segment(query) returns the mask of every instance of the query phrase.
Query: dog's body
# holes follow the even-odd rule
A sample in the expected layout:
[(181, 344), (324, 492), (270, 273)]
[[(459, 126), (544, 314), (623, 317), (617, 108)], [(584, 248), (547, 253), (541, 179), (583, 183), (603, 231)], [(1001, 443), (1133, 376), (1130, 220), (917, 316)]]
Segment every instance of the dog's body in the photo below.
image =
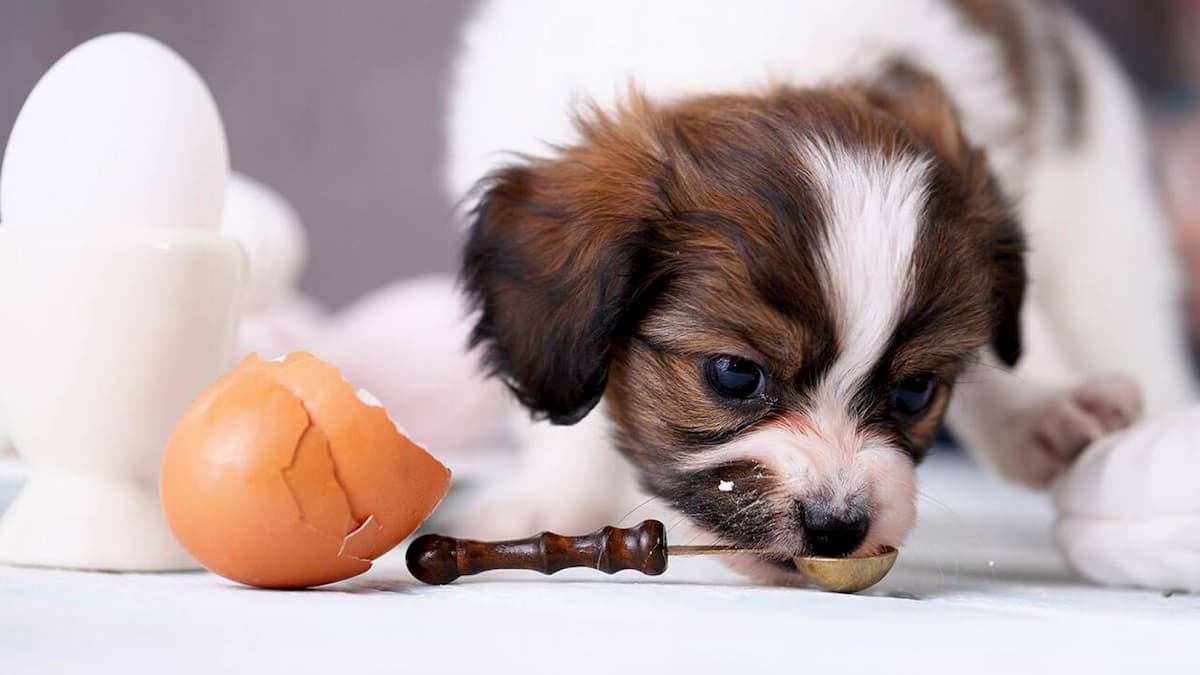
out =
[[(1010, 478), (1043, 487), (1096, 435), (1125, 426), (1140, 413), (1166, 411), (1195, 397), (1179, 326), (1174, 262), (1150, 179), (1139, 114), (1127, 86), (1097, 40), (1066, 12), (1048, 3), (977, 0), (688, 2), (612, 0), (604, 3), (489, 3), (467, 29), (451, 104), (448, 185), (460, 197), (484, 178), (464, 261), (465, 288), (481, 310), (476, 334), (493, 368), (534, 412), (570, 427), (531, 422), (523, 431), (526, 469), (493, 492), (469, 524), (472, 534), (515, 535), (546, 527), (580, 531), (620, 516), (630, 477), (718, 540), (834, 554), (900, 543), (914, 520), (914, 468), (945, 412), (954, 435)], [(748, 565), (759, 578), (785, 583), (798, 580), (766, 560)], [(569, 113), (590, 100), (596, 108), (575, 123)], [(606, 404), (579, 422), (603, 394)]]

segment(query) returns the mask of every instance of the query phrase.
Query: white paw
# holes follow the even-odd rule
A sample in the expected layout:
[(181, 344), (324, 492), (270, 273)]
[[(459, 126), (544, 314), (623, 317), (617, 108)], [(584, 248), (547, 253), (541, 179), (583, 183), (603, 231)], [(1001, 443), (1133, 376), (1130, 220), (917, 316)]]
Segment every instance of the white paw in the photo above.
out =
[(1076, 457), (1090, 444), (1101, 437), (1125, 428), (1138, 419), (1142, 410), (1142, 396), (1140, 387), (1134, 380), (1123, 375), (1108, 375), (1095, 378), (1050, 400), (1033, 418), (1031, 426), (999, 468), (1006, 476), (1032, 487), (1042, 488), (1047, 486), (1073, 463)]

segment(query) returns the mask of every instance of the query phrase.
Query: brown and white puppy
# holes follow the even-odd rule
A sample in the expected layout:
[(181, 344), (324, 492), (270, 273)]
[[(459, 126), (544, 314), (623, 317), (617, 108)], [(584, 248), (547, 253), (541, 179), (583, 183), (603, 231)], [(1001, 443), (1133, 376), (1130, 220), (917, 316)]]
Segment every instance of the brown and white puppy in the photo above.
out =
[[(580, 422), (603, 398), (608, 427), (531, 444), (569, 443), (550, 464), (539, 460), (509, 496), (480, 509), (505, 535), (544, 526), (589, 527), (616, 516), (571, 504), (615, 503), (606, 469), (575, 454), (610, 443), (634, 465), (640, 486), (716, 540), (777, 551), (779, 560), (800, 552), (839, 556), (900, 544), (915, 520), (915, 466), (930, 447), (959, 381), (970, 382), (959, 435), (991, 456), (1003, 473), (1032, 484), (1047, 482), (1094, 436), (1127, 424), (1137, 415), (1141, 393), (1131, 377), (1088, 379), (1113, 365), (1065, 356), (1040, 306), (1056, 309), (1061, 300), (1043, 291), (1038, 308), (1023, 308), (1028, 268), (1045, 267), (1040, 259), (1025, 260), (1029, 223), (1041, 194), (1025, 173), (1061, 169), (1051, 148), (1073, 156), (1084, 124), (1104, 125), (1102, 113), (1081, 122), (1083, 71), (1067, 54), (1063, 36), (1033, 33), (1016, 5), (984, 2), (840, 3), (761, 3), (743, 13), (695, 18), (673, 3), (642, 10), (611, 3), (586, 25), (600, 48), (556, 44), (575, 11), (488, 6), (476, 22), (459, 84), (459, 110), (489, 86), (471, 80), (472, 67), (495, 77), (504, 58), (490, 48), (488, 26), (509, 45), (531, 43), (561, 59), (550, 76), (530, 75), (530, 101), (471, 110), (490, 119), (455, 123), (475, 153), (476, 137), (537, 102), (554, 107), (543, 79), (562, 80), (573, 95), (634, 77), (648, 86), (589, 107), (549, 151), (500, 166), (479, 185), (463, 262), (464, 288), (479, 310), (474, 336), (491, 368), (535, 416), (563, 426)], [(722, 36), (743, 49), (698, 55), (672, 32), (644, 53), (604, 50), (636, 20), (665, 27), (673, 10), (705, 46)], [(1101, 349), (1163, 347), (1166, 360), (1138, 373), (1174, 401), (1190, 395), (1189, 385), (1161, 376), (1179, 353), (1168, 337), (1108, 341)], [(716, 74), (707, 85), (696, 64), (663, 67), (663, 60), (693, 58), (722, 69), (721, 55), (751, 69), (756, 57), (774, 82), (764, 85)], [(1127, 298), (1110, 298), (1121, 306), (1159, 300), (1170, 287), (1151, 272)], [(768, 557), (747, 567), (758, 578), (785, 583), (799, 581)], [(1154, 205), (1126, 186), (1140, 223), (1155, 223)], [(1031, 342), (1033, 371), (1009, 373), (1021, 357), (1023, 332)], [(541, 22), (541, 33), (513, 35), (516, 19)], [(618, 63), (598, 78), (588, 67), (606, 56)], [(1131, 223), (1093, 224), (1098, 237)], [(1126, 167), (1118, 178), (1141, 186), (1145, 179)], [(1076, 296), (1081, 290), (1067, 263), (1061, 271)], [(789, 34), (796, 53), (771, 51)], [(523, 97), (520, 77), (512, 79), (508, 97)], [(1057, 12), (1059, 31), (1080, 30)], [(897, 5), (918, 15), (897, 18)], [(1045, 213), (1065, 211), (1056, 200)]]

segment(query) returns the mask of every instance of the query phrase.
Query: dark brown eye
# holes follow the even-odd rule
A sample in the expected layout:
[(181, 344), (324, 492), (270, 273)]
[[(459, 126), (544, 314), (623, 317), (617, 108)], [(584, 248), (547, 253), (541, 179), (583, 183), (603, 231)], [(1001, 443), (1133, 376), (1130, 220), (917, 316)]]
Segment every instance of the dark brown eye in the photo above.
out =
[(904, 380), (892, 391), (890, 402), (893, 412), (902, 417), (915, 417), (926, 411), (933, 399), (937, 388), (937, 381), (930, 375), (918, 375)]
[(752, 361), (734, 356), (722, 355), (709, 358), (706, 364), (706, 373), (710, 386), (717, 392), (726, 397), (737, 399), (748, 399), (762, 394), (765, 387), (766, 378), (760, 366)]

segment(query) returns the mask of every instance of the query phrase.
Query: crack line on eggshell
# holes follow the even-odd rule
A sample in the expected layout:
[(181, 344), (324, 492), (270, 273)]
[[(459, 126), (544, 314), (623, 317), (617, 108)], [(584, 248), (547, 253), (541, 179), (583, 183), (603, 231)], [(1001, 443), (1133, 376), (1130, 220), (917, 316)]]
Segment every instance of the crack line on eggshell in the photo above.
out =
[[(332, 441), (327, 441), (325, 447), (325, 451), (328, 455), (332, 466), (332, 478), (337, 484), (346, 501), (348, 511), (351, 515), (354, 526), (348, 533), (344, 533), (343, 536), (348, 536), (359, 529), (375, 516), (373, 513), (369, 513), (360, 521), (354, 511), (353, 503), (350, 497), (350, 491), (343, 481), (338, 468), (338, 463), (336, 457), (332, 451)], [(303, 401), (301, 403), (311, 420), (311, 414)]]
[[(342, 480), (342, 474), (337, 471), (337, 458), (334, 454), (334, 444), (326, 438), (324, 446), (325, 454), (329, 456), (329, 464), (333, 467), (332, 476), (346, 503), (346, 509), (354, 526), (347, 532), (340, 534), (342, 538), (342, 545), (338, 555), (346, 548), (346, 538), (353, 536), (370, 522), (375, 522), (382, 531), (383, 525), (373, 513), (369, 513), (360, 520), (358, 514), (354, 513), (354, 502), (350, 500), (350, 491)], [(308, 425), (313, 426), (312, 413), (303, 399), (296, 395), (296, 400), (300, 401), (300, 405), (308, 419)], [(296, 454), (299, 454), (300, 445), (296, 442)], [(362, 560), (355, 556), (346, 556), (353, 557), (357, 560)], [(291, 460), (295, 463), (295, 454)]]
[[(333, 479), (338, 485), (347, 503), (348, 509), (354, 522), (354, 527), (348, 532), (338, 536), (347, 536), (361, 528), (368, 520), (374, 518), (377, 523), (379, 520), (373, 513), (369, 513), (359, 521), (358, 515), (354, 511), (353, 504), (350, 499), (350, 492), (342, 480), (338, 470), (338, 463), (332, 451), (332, 443), (327, 440), (325, 447), (325, 451), (329, 455), (331, 463), (333, 467)], [(308, 425), (305, 430), (305, 434), (314, 424), (311, 412), (308, 408), (306, 403), (300, 395), (285, 384), (276, 380), (275, 384), (289, 393), (297, 400), (304, 411), (308, 421)], [(295, 352), (286, 355), (285, 360), (278, 366), (282, 369), (288, 368), (296, 363), (290, 358)], [(353, 390), (357, 389), (348, 381), (340, 369), (334, 368), (343, 383)], [(400, 431), (399, 426), (388, 414), (385, 407), (379, 407), (397, 429), (398, 433)], [(292, 460), (292, 464), (295, 463), (299, 448), (298, 442)], [(293, 499), (297, 498), (289, 483), (289, 491), (292, 491)], [(380, 523), (378, 525), (382, 528), (384, 524)], [(419, 446), (428, 451), (424, 446)], [(283, 470), (291, 467), (291, 464)], [(299, 509), (299, 503), (297, 500), (297, 505)], [(285, 474), (285, 483), (287, 482)]]
[[(338, 472), (337, 463), (333, 455), (328, 438), (321, 446), (331, 465), (331, 477), (337, 485), (353, 525), (349, 531), (335, 534), (327, 532), (317, 527), (308, 520), (304, 511), (303, 503), (288, 477), (288, 471), (294, 468), (298, 460), (303, 440), (307, 434), (316, 429), (311, 413), (302, 400), (287, 388), (281, 386), (295, 397), (306, 415), (307, 423), (297, 440), (291, 460), (288, 465), (281, 469), (283, 480), (298, 510), (300, 523), (327, 536), (340, 537), (342, 541), (339, 550), (339, 557), (345, 546), (345, 539), (362, 529), (370, 521), (378, 522), (371, 513), (360, 522), (354, 512), (349, 493)], [(358, 559), (356, 556), (346, 556)]]
[(280, 474), (297, 510), (299, 518), (302, 524), (312, 527), (315, 530), (320, 531), (309, 523), (306, 518), (304, 508), (299, 496), (288, 477), (288, 471), (294, 469), (295, 465), (298, 460), (301, 445), (304, 438), (314, 426), (310, 416), (309, 418), (307, 409), (305, 409), (307, 423), (298, 437), (294, 447), (292, 456), (288, 464), (280, 469)]

